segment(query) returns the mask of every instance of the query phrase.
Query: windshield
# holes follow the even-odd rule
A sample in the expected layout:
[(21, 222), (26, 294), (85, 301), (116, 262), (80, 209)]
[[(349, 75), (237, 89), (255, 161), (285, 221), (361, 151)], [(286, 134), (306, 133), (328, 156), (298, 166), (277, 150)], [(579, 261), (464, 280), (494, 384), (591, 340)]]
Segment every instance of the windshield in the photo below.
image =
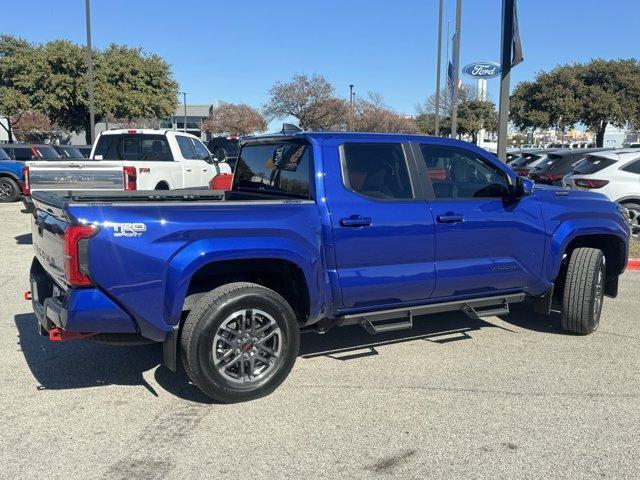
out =
[(76, 147), (72, 146), (59, 146), (58, 149), (60, 153), (63, 158), (84, 158), (83, 154)]
[(38, 155), (33, 155), (44, 159), (59, 159), (60, 156), (53, 147), (46, 145), (35, 145), (30, 148)]

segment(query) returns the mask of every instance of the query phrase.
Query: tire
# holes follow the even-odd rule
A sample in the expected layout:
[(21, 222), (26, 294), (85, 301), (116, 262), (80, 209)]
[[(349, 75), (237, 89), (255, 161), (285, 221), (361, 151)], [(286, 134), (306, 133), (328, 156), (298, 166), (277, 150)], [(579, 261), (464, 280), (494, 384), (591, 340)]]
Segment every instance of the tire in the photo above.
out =
[(0, 177), (0, 203), (9, 203), (17, 201), (19, 197), (20, 193), (20, 189), (16, 181), (11, 178), (7, 177)]
[(157, 184), (154, 190), (158, 191), (162, 191), (169, 190), (169, 189), (168, 185), (164, 182), (161, 182)]
[(632, 222), (631, 229), (631, 236), (636, 239), (640, 239), (640, 204), (636, 203), (629, 202), (621, 204), (629, 210)]
[(561, 319), (562, 327), (565, 331), (576, 334), (587, 335), (596, 330), (599, 325), (602, 307), (606, 277), (606, 269), (605, 258), (601, 250), (592, 248), (577, 248), (572, 252), (567, 270), (562, 300)]
[[(203, 296), (191, 311), (184, 322), (180, 339), (182, 357), (186, 372), (193, 383), (214, 400), (225, 403), (248, 401), (270, 394), (286, 379), (297, 358), (300, 340), (299, 326), (293, 310), (284, 298), (274, 291), (256, 284), (239, 282), (221, 286)], [(255, 325), (252, 331), (247, 325)]]

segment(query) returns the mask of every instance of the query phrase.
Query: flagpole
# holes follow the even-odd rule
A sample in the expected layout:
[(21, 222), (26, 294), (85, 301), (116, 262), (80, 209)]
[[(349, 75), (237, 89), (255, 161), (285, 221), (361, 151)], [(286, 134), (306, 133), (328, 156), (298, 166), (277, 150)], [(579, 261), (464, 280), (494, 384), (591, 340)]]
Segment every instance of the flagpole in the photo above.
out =
[(462, 0), (457, 0), (456, 5), (456, 18), (455, 41), (453, 46), (454, 70), (453, 81), (454, 83), (453, 90), (451, 124), (451, 138), (457, 138), (457, 112), (458, 108), (457, 104), (458, 98), (459, 64), (461, 27), (461, 20)]
[(442, 32), (443, 8), (444, 0), (439, 0), (439, 8), (438, 31), (437, 47), (436, 84), (435, 114), (435, 120), (434, 135), (439, 137), (440, 99), (440, 91), (441, 69), (441, 54)]
[(513, 23), (514, 13), (514, 4), (515, 0), (503, 0), (502, 17), (501, 56), (501, 73), (499, 103), (499, 112), (498, 135), (497, 153), (498, 157), (501, 161), (506, 162), (506, 152), (507, 146), (509, 103), (510, 75), (512, 64)]

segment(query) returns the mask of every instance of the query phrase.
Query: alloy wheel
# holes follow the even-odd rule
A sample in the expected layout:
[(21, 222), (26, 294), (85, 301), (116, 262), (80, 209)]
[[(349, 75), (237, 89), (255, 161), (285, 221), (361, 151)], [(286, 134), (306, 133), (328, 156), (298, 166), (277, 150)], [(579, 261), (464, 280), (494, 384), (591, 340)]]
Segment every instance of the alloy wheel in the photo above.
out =
[(273, 317), (264, 311), (256, 309), (246, 309), (232, 313), (226, 318), (218, 329), (213, 341), (212, 352), (214, 366), (220, 375), (230, 382), (236, 384), (250, 384), (265, 377), (275, 370), (281, 359), (283, 340), (282, 331)]

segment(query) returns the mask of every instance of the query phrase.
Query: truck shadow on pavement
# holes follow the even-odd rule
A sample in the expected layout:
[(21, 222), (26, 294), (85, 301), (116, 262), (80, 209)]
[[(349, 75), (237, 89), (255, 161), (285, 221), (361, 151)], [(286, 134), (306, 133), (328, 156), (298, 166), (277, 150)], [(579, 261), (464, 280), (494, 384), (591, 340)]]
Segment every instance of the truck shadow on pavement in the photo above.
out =
[[(89, 340), (55, 343), (38, 334), (34, 314), (17, 314), (15, 320), (19, 335), (17, 342), (38, 385), (38, 390), (76, 389), (111, 385), (142, 386), (152, 395), (159, 396), (155, 388), (144, 379), (143, 372), (155, 369), (154, 379), (163, 390), (182, 399), (199, 403), (215, 403), (190, 382), (182, 367), (175, 373), (161, 365), (162, 349), (159, 344), (142, 346), (118, 346), (102, 345)], [(517, 329), (498, 325), (479, 319), (471, 319), (460, 312), (416, 317), (413, 329), (390, 332), (373, 336), (367, 333), (359, 326), (335, 328), (323, 335), (307, 334), (302, 335), (299, 356), (305, 360), (321, 356), (343, 361), (377, 355), (379, 348), (399, 343), (420, 340), (438, 344), (447, 344), (475, 339), (473, 333), (486, 328), (498, 329), (506, 334), (518, 334)], [(563, 333), (557, 325), (557, 318), (535, 314), (528, 308), (519, 307), (502, 319), (514, 326), (528, 330), (551, 333)]]
[(26, 234), (22, 234), (15, 237), (16, 244), (21, 245), (31, 245), (32, 243), (32, 236), (31, 232)]

